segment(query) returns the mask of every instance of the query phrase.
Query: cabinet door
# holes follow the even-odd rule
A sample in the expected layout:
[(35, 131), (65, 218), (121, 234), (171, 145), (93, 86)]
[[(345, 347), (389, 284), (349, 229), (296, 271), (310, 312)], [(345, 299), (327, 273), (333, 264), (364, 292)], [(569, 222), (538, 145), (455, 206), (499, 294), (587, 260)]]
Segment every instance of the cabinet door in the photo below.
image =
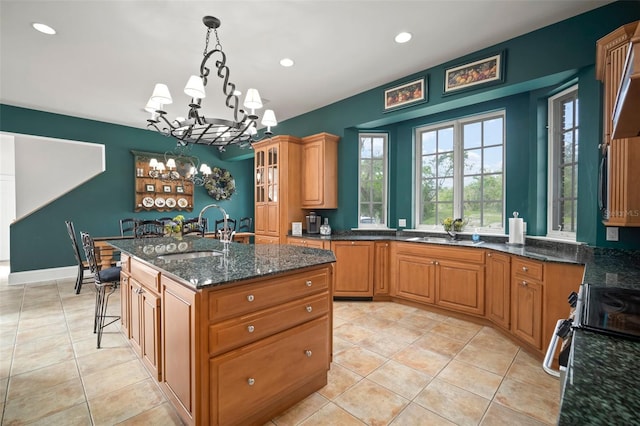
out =
[(142, 336), (143, 330), (141, 324), (142, 301), (139, 296), (142, 286), (134, 279), (130, 277), (128, 281), (130, 308), (129, 317), (130, 331), (129, 336), (131, 345), (138, 354), (142, 354)]
[(379, 295), (389, 295), (389, 270), (390, 248), (388, 242), (375, 242), (374, 279), (374, 294)]
[(142, 342), (141, 353), (143, 362), (151, 372), (155, 373), (157, 380), (161, 380), (160, 359), (160, 297), (142, 287), (140, 295), (141, 300), (140, 305), (142, 309), (141, 316), (142, 323), (141, 327), (142, 331)]
[(436, 263), (436, 304), (445, 307), (454, 309), (461, 312), (466, 312), (479, 315), (484, 315), (484, 304), (485, 300), (484, 289), (484, 265), (470, 264), (446, 260), (438, 260)]
[(180, 407), (177, 412), (185, 419), (193, 423), (196, 400), (195, 396), (196, 388), (196, 342), (197, 338), (196, 303), (196, 294), (163, 275), (162, 280), (163, 291), (162, 308), (164, 313), (162, 327), (162, 353), (163, 389), (175, 407)]
[(126, 337), (130, 338), (129, 320), (130, 310), (130, 305), (129, 298), (130, 294), (129, 281), (129, 276), (126, 272), (121, 272), (120, 296), (121, 298), (121, 319), (122, 329)]
[(323, 158), (322, 145), (321, 141), (317, 141), (304, 144), (302, 148), (302, 208), (314, 208), (321, 207), (323, 203), (324, 185), (324, 162)]
[(373, 297), (373, 272), (374, 250), (373, 242), (369, 241), (340, 241), (331, 243), (336, 259), (334, 287), (334, 296), (361, 297)]
[(510, 325), (510, 278), (511, 274), (510, 261), (510, 256), (492, 252), (487, 254), (486, 269), (486, 303), (487, 317), (496, 324), (508, 330)]
[(435, 260), (403, 254), (399, 253), (396, 257), (395, 264), (395, 290), (393, 295), (420, 302), (435, 303)]
[(516, 275), (513, 278), (511, 289), (512, 293), (512, 311), (511, 330), (514, 335), (538, 349), (541, 349), (542, 311), (542, 287), (541, 283), (534, 281), (528, 281)]

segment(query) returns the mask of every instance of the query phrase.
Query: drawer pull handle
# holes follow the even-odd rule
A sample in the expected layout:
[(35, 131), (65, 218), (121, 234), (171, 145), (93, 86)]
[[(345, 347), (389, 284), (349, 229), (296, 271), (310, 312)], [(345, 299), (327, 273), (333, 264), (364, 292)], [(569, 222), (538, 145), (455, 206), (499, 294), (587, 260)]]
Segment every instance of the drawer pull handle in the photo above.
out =
[(525, 266), (523, 266), (522, 269), (524, 272), (527, 272), (528, 270), (529, 269)]
[(522, 286), (525, 287), (529, 284), (525, 281), (522, 281)]
[(247, 329), (249, 333), (253, 333), (255, 329), (256, 328), (252, 325), (249, 325), (247, 328)]
[(312, 352), (311, 350), (307, 350), (306, 349), (305, 354), (307, 357), (311, 357), (312, 356)]
[(306, 309), (307, 312), (310, 313), (311, 313), (313, 309), (312, 306), (307, 306)]
[(249, 302), (253, 302), (254, 300), (255, 299), (253, 294), (251, 294), (247, 296), (247, 301)]
[(307, 280), (305, 284), (306, 284), (307, 287), (311, 287), (312, 286), (312, 282), (311, 280)]
[(488, 252), (487, 257), (491, 257), (492, 256), (490, 252), (489, 254)]
[(253, 378), (249, 378), (247, 381), (247, 382), (249, 386), (253, 386), (255, 383), (255, 379)]

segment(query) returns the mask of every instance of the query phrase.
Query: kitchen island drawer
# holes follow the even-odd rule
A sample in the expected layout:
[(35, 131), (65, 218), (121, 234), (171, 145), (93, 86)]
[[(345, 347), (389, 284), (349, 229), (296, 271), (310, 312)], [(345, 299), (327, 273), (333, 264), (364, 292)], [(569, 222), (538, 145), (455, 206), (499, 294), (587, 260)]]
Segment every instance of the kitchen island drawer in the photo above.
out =
[(279, 305), (259, 312), (215, 324), (209, 327), (209, 355), (213, 356), (269, 336), (327, 314), (329, 310), (329, 296), (326, 291), (318, 295), (311, 296), (301, 300), (296, 300), (283, 305)]
[(248, 424), (246, 420), (259, 411), (264, 410), (284, 395), (292, 393), (320, 374), (325, 374), (329, 367), (329, 340), (327, 331), (329, 327), (329, 317), (326, 316), (215, 358), (210, 359), (210, 371), (212, 388), (210, 390), (210, 406), (218, 408), (211, 411), (210, 423), (220, 425)]
[(228, 318), (253, 312), (320, 292), (328, 290), (329, 279), (327, 269), (313, 269), (306, 272), (280, 277), (249, 285), (245, 285), (212, 292), (209, 297), (208, 308), (208, 319), (214, 323)]
[(139, 283), (158, 294), (160, 293), (160, 272), (140, 262), (135, 259), (130, 259), (130, 275), (134, 277)]

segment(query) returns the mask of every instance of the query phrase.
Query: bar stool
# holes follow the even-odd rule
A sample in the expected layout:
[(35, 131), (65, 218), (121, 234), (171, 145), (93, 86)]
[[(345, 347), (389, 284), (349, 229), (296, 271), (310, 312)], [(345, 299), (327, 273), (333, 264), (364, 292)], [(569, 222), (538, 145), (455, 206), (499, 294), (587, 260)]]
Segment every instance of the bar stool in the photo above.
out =
[[(94, 322), (94, 331), (97, 335), (97, 348), (100, 349), (103, 329), (107, 326), (119, 320), (120, 316), (107, 315), (108, 302), (109, 296), (115, 292), (120, 281), (120, 277), (121, 267), (111, 267), (101, 270), (97, 260), (95, 246), (93, 238), (87, 232), (81, 232), (81, 239), (90, 270), (94, 276), (94, 281), (96, 289), (96, 298)], [(111, 318), (109, 322), (105, 323), (107, 318)]]

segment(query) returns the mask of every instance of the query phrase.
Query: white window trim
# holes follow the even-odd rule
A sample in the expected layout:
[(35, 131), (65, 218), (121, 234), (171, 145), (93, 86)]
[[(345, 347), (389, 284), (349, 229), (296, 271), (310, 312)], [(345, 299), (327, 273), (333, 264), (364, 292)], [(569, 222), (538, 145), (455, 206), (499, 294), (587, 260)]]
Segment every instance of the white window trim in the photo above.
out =
[[(454, 130), (454, 190), (456, 181), (461, 182), (464, 176), (463, 163), (463, 154), (464, 150), (461, 129), (463, 125), (472, 122), (482, 121), (494, 117), (501, 116), (503, 120), (503, 157), (502, 161), (503, 167), (502, 173), (503, 177), (502, 183), (503, 203), (503, 223), (501, 228), (477, 228), (479, 234), (505, 235), (506, 207), (506, 198), (505, 186), (507, 181), (506, 176), (505, 157), (506, 159), (506, 110), (502, 109), (496, 111), (483, 113), (467, 117), (432, 124), (416, 128), (414, 132), (414, 143), (415, 159), (414, 166), (415, 170), (413, 182), (415, 188), (413, 192), (415, 198), (414, 215), (417, 230), (430, 231), (440, 231), (444, 232), (442, 226), (438, 224), (434, 225), (429, 225), (419, 224), (420, 210), (420, 186), (418, 183), (421, 178), (422, 163), (421, 152), (418, 148), (420, 134), (425, 131), (429, 131), (440, 128), (453, 125)], [(462, 191), (454, 191), (453, 208), (454, 206), (454, 216), (459, 217), (462, 210), (463, 202), (463, 195)], [(471, 233), (475, 230), (465, 229), (463, 233)]]
[[(388, 156), (389, 134), (385, 132), (362, 132), (358, 134), (358, 195), (357, 222), (358, 226), (354, 229), (374, 229), (383, 230), (390, 229), (388, 225), (389, 218), (388, 205), (388, 182), (389, 178), (388, 173)], [(360, 141), (362, 137), (378, 137), (383, 136), (385, 140), (384, 144), (383, 165), (384, 180), (383, 185), (384, 196), (383, 199), (384, 223), (378, 224), (364, 224), (360, 223), (361, 211), (360, 213), (361, 197), (360, 189), (361, 163)]]
[(555, 151), (554, 146), (556, 141), (554, 139), (554, 111), (554, 104), (556, 100), (574, 91), (578, 92), (578, 85), (576, 84), (552, 96), (548, 100), (548, 119), (547, 117), (548, 129), (547, 137), (548, 145), (547, 200), (547, 237), (563, 240), (572, 241), (576, 241), (577, 237), (576, 232), (560, 231), (552, 229), (553, 219), (553, 204), (555, 180), (553, 173), (555, 166)]

